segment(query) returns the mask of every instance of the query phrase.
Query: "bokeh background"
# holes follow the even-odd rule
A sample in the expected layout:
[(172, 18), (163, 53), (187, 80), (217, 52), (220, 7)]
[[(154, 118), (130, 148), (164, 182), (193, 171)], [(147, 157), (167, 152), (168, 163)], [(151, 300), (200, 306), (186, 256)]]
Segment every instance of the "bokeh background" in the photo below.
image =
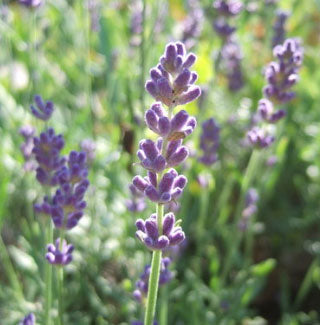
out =
[[(29, 312), (35, 312), (39, 325), (42, 321), (44, 253), (43, 231), (39, 217), (34, 214), (33, 205), (43, 194), (33, 172), (27, 169), (19, 146), (24, 142), (18, 130), (25, 124), (33, 125), (39, 131), (44, 127), (31, 116), (29, 108), (36, 93), (55, 102), (55, 111), (50, 123), (66, 140), (65, 152), (80, 149), (82, 140), (89, 139), (94, 142), (95, 154), (90, 164), (90, 189), (87, 195), (88, 209), (79, 226), (67, 235), (75, 245), (74, 261), (66, 267), (65, 290), (66, 324), (129, 324), (132, 320), (142, 318), (142, 309), (132, 297), (135, 282), (152, 256), (135, 238), (135, 221), (138, 217), (147, 218), (154, 210), (152, 203), (141, 213), (130, 213), (126, 204), (131, 196), (128, 187), (133, 176), (141, 171), (136, 156), (138, 141), (149, 134), (143, 120), (144, 112), (154, 100), (144, 89), (149, 69), (156, 65), (167, 42), (181, 40), (199, 57), (195, 67), (203, 93), (199, 101), (186, 105), (185, 110), (198, 118), (198, 128), (187, 142), (193, 153), (181, 170), (189, 179), (177, 216), (181, 219), (188, 238), (171, 267), (175, 272), (175, 279), (160, 292), (159, 313), (168, 311), (166, 324), (281, 324), (285, 325), (320, 324), (320, 248), (319, 235), (320, 159), (320, 0), (244, 1), (244, 9), (234, 21), (237, 41), (241, 49), (241, 66), (245, 85), (237, 92), (229, 90), (225, 70), (218, 57), (222, 42), (212, 27), (216, 15), (211, 1), (203, 0), (196, 1), (44, 0), (40, 6), (29, 7), (16, 1), (2, 0), (0, 6), (0, 281), (0, 323), (4, 325), (16, 324)], [(305, 51), (295, 100), (285, 105), (288, 115), (277, 127), (276, 141), (271, 147), (259, 152), (259, 162), (246, 185), (255, 188), (259, 195), (256, 212), (250, 221), (251, 241), (243, 240), (232, 255), (232, 264), (227, 273), (225, 265), (235, 240), (235, 216), (252, 149), (244, 140), (265, 84), (263, 69), (272, 59), (272, 40), (276, 15), (279, 9), (290, 11), (285, 27), (287, 36), (300, 38)], [(212, 116), (220, 126), (220, 143), (217, 162), (210, 167), (198, 162), (201, 123)], [(186, 35), (187, 21), (193, 14), (198, 25), (195, 35)]]

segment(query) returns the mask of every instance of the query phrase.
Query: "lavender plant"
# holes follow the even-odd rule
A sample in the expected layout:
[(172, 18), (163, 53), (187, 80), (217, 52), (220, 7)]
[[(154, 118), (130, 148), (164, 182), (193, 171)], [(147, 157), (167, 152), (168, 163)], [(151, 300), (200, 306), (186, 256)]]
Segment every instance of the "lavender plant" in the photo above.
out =
[(221, 61), (223, 63), (228, 81), (229, 90), (235, 92), (241, 89), (244, 83), (241, 65), (242, 55), (240, 47), (234, 36), (236, 29), (236, 27), (231, 24), (231, 20), (239, 15), (243, 8), (242, 2), (238, 0), (215, 0), (213, 6), (216, 12), (216, 19), (214, 20), (213, 27), (216, 32), (223, 42), (216, 62), (216, 69)]
[[(49, 218), (47, 228), (47, 249), (46, 258), (48, 262), (46, 269), (45, 300), (46, 302), (44, 319), (46, 325), (51, 323), (50, 316), (51, 302), (52, 270), (51, 265), (55, 265), (59, 266), (58, 273), (58, 288), (59, 324), (63, 325), (63, 266), (69, 264), (72, 260), (73, 245), (68, 245), (65, 239), (65, 231), (73, 228), (77, 225), (83, 214), (86, 204), (84, 200), (84, 196), (89, 186), (87, 165), (85, 152), (81, 152), (71, 151), (67, 158), (61, 155), (61, 152), (64, 147), (64, 140), (62, 135), (57, 135), (53, 128), (47, 128), (38, 137), (33, 137), (33, 145), (32, 152), (37, 163), (36, 173), (36, 177), (38, 181), (43, 187), (46, 193), (41, 203), (34, 204), (35, 212)], [(54, 104), (50, 101), (44, 102), (40, 96), (35, 96), (35, 102), (36, 106), (31, 106), (31, 112), (37, 119), (48, 122), (54, 110)], [(53, 224), (59, 232), (59, 236), (53, 245)], [(54, 195), (51, 195), (52, 189), (56, 189)]]
[(282, 109), (275, 111), (275, 106), (287, 103), (295, 97), (295, 92), (290, 89), (299, 81), (298, 72), (303, 62), (303, 50), (298, 40), (296, 39), (287, 39), (282, 45), (278, 45), (274, 48), (273, 53), (274, 57), (278, 60), (270, 63), (266, 68), (265, 73), (265, 77), (268, 83), (264, 88), (263, 91), (265, 97), (259, 101), (258, 108), (258, 113), (262, 126), (254, 126), (252, 129), (248, 131), (247, 136), (251, 144), (259, 148), (264, 148), (268, 147), (274, 142), (275, 138), (274, 136), (269, 134), (267, 128), (268, 125), (276, 123), (286, 115), (286, 111)]
[(199, 159), (200, 162), (208, 166), (214, 164), (218, 160), (217, 151), (219, 146), (220, 138), (220, 129), (213, 117), (202, 123), (202, 132), (200, 140), (200, 147), (203, 152), (202, 156)]
[[(151, 201), (156, 203), (156, 213), (145, 220), (138, 219), (136, 223), (137, 229), (136, 236), (149, 249), (153, 251), (149, 282), (144, 325), (151, 325), (155, 315), (161, 265), (162, 251), (168, 247), (180, 244), (184, 240), (185, 235), (173, 213), (169, 213), (164, 216), (164, 205), (178, 198), (182, 193), (187, 181), (186, 177), (178, 174), (174, 167), (180, 164), (187, 158), (189, 151), (182, 143), (184, 138), (192, 133), (196, 125), (196, 120), (185, 111), (181, 110), (174, 115), (174, 109), (179, 105), (187, 104), (201, 95), (200, 87), (193, 85), (197, 79), (197, 74), (190, 71), (191, 66), (196, 62), (196, 57), (193, 53), (187, 54), (183, 44), (179, 42), (168, 44), (162, 57), (157, 67), (150, 70), (151, 79), (145, 85), (146, 89), (158, 102), (152, 105), (145, 115), (145, 121), (150, 130), (159, 136), (155, 142), (148, 139), (140, 142), (137, 154), (143, 168), (147, 170), (147, 177), (138, 175), (134, 177), (133, 184), (137, 189), (145, 194)], [(166, 111), (162, 105), (168, 106)]]
[(289, 16), (289, 12), (282, 10), (278, 10), (276, 13), (276, 18), (273, 26), (273, 30), (272, 47), (273, 48), (278, 45), (280, 45), (284, 42), (286, 34), (285, 25), (287, 20)]

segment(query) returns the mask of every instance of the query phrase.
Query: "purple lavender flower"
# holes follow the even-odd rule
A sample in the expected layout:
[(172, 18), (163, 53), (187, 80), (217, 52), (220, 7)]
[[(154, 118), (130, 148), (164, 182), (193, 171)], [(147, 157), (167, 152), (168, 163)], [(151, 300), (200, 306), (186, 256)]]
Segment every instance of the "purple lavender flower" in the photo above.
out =
[(32, 313), (29, 314), (25, 317), (24, 318), (20, 323), (20, 325), (35, 325), (35, 323), (36, 319), (34, 314)]
[(48, 196), (45, 196), (42, 203), (40, 203), (34, 204), (34, 209), (37, 214), (48, 215), (46, 216), (51, 216), (51, 204)]
[(54, 106), (52, 102), (50, 101), (44, 102), (41, 96), (40, 95), (36, 95), (34, 98), (34, 99), (36, 106), (31, 105), (31, 111), (34, 116), (39, 119), (45, 121), (49, 120), (54, 110)]
[(24, 137), (25, 141), (20, 147), (22, 153), (25, 161), (24, 168), (25, 171), (31, 171), (35, 169), (36, 167), (34, 160), (32, 159), (33, 143), (33, 138), (35, 131), (35, 130), (32, 126), (26, 125), (22, 127), (21, 127), (19, 131), (20, 135)]
[(202, 123), (202, 132), (200, 140), (200, 147), (203, 151), (203, 154), (199, 159), (200, 162), (208, 166), (213, 164), (218, 160), (217, 151), (219, 145), (220, 133), (220, 129), (216, 122), (213, 118), (211, 118)]
[(272, 47), (274, 48), (275, 46), (283, 43), (285, 39), (285, 35), (286, 33), (285, 28), (285, 24), (289, 16), (289, 12), (281, 10), (278, 10), (276, 14), (276, 18), (275, 22), (273, 26), (274, 34), (272, 40)]
[(243, 8), (243, 5), (241, 1), (237, 0), (216, 0), (215, 2), (214, 0), (213, 6), (217, 11), (220, 15), (227, 16), (227, 17), (231, 16), (235, 16), (239, 14)]
[(183, 190), (187, 183), (186, 177), (182, 175), (178, 175), (175, 169), (172, 168), (162, 176), (162, 178), (158, 184), (157, 178), (155, 173), (151, 172), (148, 173), (148, 177), (143, 178), (140, 176), (135, 176), (133, 179), (133, 185), (139, 190), (145, 194), (151, 201), (164, 204), (176, 199), (181, 196)]
[[(139, 280), (136, 283), (136, 288), (134, 292), (133, 293), (134, 298), (139, 302), (142, 302), (142, 299), (147, 296), (148, 290), (148, 284), (151, 270), (151, 266), (150, 265), (146, 265), (143, 272), (140, 276)], [(162, 286), (167, 283), (171, 281), (173, 277), (173, 273), (169, 270), (169, 266), (171, 263), (171, 259), (168, 257), (162, 258), (161, 263), (159, 282), (159, 286)]]
[(39, 137), (34, 137), (33, 142), (34, 142), (34, 146), (32, 151), (38, 164), (38, 168), (36, 170), (36, 175), (37, 179), (41, 184), (46, 185), (53, 186), (57, 184), (57, 172), (60, 168), (64, 166), (65, 162), (65, 158), (60, 156), (60, 152), (64, 146), (64, 140), (62, 135), (56, 135), (54, 130), (50, 128), (46, 131), (41, 133)]
[(19, 0), (19, 3), (28, 7), (34, 7), (32, 8), (38, 7), (42, 4), (42, 0)]
[(50, 264), (58, 265), (62, 265), (63, 266), (69, 264), (72, 260), (72, 253), (74, 249), (73, 245), (67, 245), (67, 243), (64, 239), (62, 245), (60, 245), (61, 240), (58, 238), (55, 243), (55, 245), (51, 244), (48, 245), (47, 248), (48, 253), (46, 254), (46, 258)]
[(244, 231), (247, 229), (248, 223), (252, 215), (256, 213), (257, 211), (257, 203), (259, 199), (259, 195), (256, 189), (252, 188), (250, 188), (247, 193), (246, 195), (245, 206), (244, 210), (242, 212), (241, 220), (240, 220), (238, 225), (241, 230)]
[(129, 211), (134, 212), (142, 212), (146, 207), (145, 197), (144, 197), (143, 193), (136, 188), (133, 184), (130, 184), (129, 189), (131, 193), (131, 199), (126, 202), (126, 205)]
[(272, 136), (267, 134), (267, 132), (263, 129), (259, 127), (255, 127), (248, 131), (247, 135), (249, 142), (259, 148), (264, 148), (268, 147), (274, 142), (275, 138)]
[(229, 91), (238, 91), (243, 87), (244, 83), (242, 71), (241, 67), (242, 53), (240, 47), (236, 41), (229, 39), (223, 47), (222, 46), (221, 53), (222, 61), (225, 67), (226, 73), (228, 79)]
[(261, 99), (258, 104), (258, 113), (259, 111), (261, 117), (267, 122), (271, 123), (275, 123), (284, 117), (285, 117), (286, 113), (285, 110), (281, 109), (275, 112), (274, 111), (274, 107), (272, 103), (272, 102), (267, 99)]
[(165, 115), (164, 110), (160, 102), (155, 103), (146, 111), (145, 118), (146, 123), (150, 130), (161, 136), (167, 136), (168, 140), (174, 140), (183, 139), (187, 136), (191, 134), (196, 126), (196, 121), (194, 117), (190, 117), (188, 113), (184, 110), (179, 111), (176, 115), (171, 118), (171, 120)]
[(173, 213), (169, 213), (164, 216), (163, 220), (162, 229), (162, 235), (159, 236), (159, 231), (157, 223), (156, 214), (153, 214), (145, 221), (139, 218), (136, 222), (137, 231), (136, 234), (137, 238), (146, 245), (149, 249), (154, 250), (162, 250), (170, 246), (179, 245), (185, 239), (185, 235), (180, 226), (175, 226), (175, 217)]
[(188, 3), (188, 14), (187, 16), (182, 23), (182, 41), (185, 45), (186, 43), (186, 48), (189, 49), (194, 46), (201, 33), (202, 29), (203, 21), (203, 11), (200, 4), (198, 0), (190, 0), (186, 3)]
[(298, 75), (297, 73), (302, 63), (303, 57), (303, 51), (299, 43), (296, 39), (287, 39), (283, 45), (277, 45), (273, 51), (274, 57), (277, 58), (277, 62), (272, 62), (266, 67), (265, 75), (268, 85), (264, 89), (264, 95), (274, 103), (285, 103), (293, 99), (296, 94), (290, 90), (293, 85), (297, 83), (298, 79)]
[(223, 39), (227, 39), (230, 38), (232, 34), (236, 31), (236, 28), (230, 25), (224, 18), (221, 17), (214, 21), (213, 25), (214, 29), (219, 36)]
[(90, 163), (94, 161), (96, 154), (96, 145), (94, 141), (90, 139), (85, 139), (81, 141), (80, 146), (81, 150), (85, 152), (86, 154), (87, 159), (88, 163)]
[(51, 209), (51, 214), (55, 227), (71, 229), (76, 226), (83, 215), (83, 211), (86, 207), (86, 203), (84, 200), (84, 196), (89, 186), (89, 182), (87, 178), (88, 172), (86, 165), (86, 153), (73, 151), (69, 155), (68, 162), (68, 166), (64, 166), (58, 173), (59, 186), (53, 198), (53, 203)]
[(146, 86), (146, 90), (157, 100), (170, 107), (185, 104), (194, 100), (200, 96), (201, 91), (199, 87), (193, 85), (197, 78), (197, 74), (188, 69), (194, 64), (196, 57), (193, 53), (187, 54), (184, 45), (179, 42), (175, 43), (169, 43), (166, 47), (165, 54), (160, 58), (160, 62), (157, 67), (150, 70), (151, 80), (147, 81)]

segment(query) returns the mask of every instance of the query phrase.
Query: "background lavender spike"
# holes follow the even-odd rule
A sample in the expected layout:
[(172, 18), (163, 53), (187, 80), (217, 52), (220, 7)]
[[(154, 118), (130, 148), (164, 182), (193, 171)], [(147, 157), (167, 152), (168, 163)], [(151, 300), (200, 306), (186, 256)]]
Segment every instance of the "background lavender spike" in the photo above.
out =
[(24, 168), (25, 171), (31, 171), (35, 169), (36, 168), (36, 164), (34, 160), (33, 161), (33, 157), (32, 153), (34, 145), (33, 144), (33, 138), (35, 131), (33, 127), (29, 125), (25, 125), (20, 128), (19, 133), (24, 137), (25, 141), (20, 147), (22, 153), (25, 161)]
[(203, 152), (202, 156), (199, 159), (200, 162), (206, 165), (211, 165), (215, 163), (218, 159), (217, 152), (219, 146), (220, 136), (220, 129), (216, 122), (214, 118), (211, 118), (202, 123), (202, 133), (200, 139), (200, 147)]
[(248, 223), (253, 214), (257, 213), (257, 203), (259, 199), (259, 195), (256, 189), (254, 188), (250, 188), (247, 193), (246, 196), (245, 203), (245, 207), (243, 211), (242, 210), (242, 215), (240, 220), (238, 226), (241, 231), (245, 231), (247, 229)]
[(35, 101), (36, 106), (31, 105), (30, 110), (31, 108), (31, 113), (37, 118), (41, 120), (46, 121), (50, 119), (52, 114), (54, 110), (54, 106), (52, 102), (50, 101), (48, 101), (44, 102), (44, 101), (40, 95), (36, 95), (34, 98), (34, 103)]
[[(136, 288), (133, 293), (134, 298), (141, 304), (142, 300), (146, 298), (148, 291), (148, 285), (151, 269), (151, 265), (146, 265), (143, 272), (140, 276), (138, 281), (137, 281), (135, 286)], [(170, 263), (171, 265), (171, 259), (168, 257), (162, 258), (161, 263), (159, 282), (159, 285), (162, 286), (170, 282), (173, 278), (173, 274), (169, 269)]]
[(285, 24), (289, 16), (289, 12), (287, 11), (282, 10), (278, 10), (276, 14), (276, 18), (273, 26), (273, 30), (272, 47), (273, 48), (277, 45), (281, 44), (284, 42), (286, 34), (285, 28)]
[(35, 323), (36, 319), (34, 314), (32, 313), (28, 314), (20, 323), (20, 325), (35, 325)]

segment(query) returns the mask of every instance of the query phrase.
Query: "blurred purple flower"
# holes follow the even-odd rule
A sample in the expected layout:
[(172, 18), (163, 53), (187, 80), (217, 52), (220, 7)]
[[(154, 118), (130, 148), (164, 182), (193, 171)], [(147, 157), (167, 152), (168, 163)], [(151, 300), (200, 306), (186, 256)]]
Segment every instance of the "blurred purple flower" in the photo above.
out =
[(143, 193), (136, 188), (133, 184), (130, 184), (129, 189), (131, 193), (131, 199), (129, 200), (127, 200), (126, 205), (129, 211), (134, 212), (142, 212), (146, 207), (145, 197), (144, 197)]
[(227, 16), (235, 16), (239, 14), (242, 10), (243, 9), (243, 5), (241, 1), (237, 0), (215, 0), (213, 4), (213, 6), (217, 11), (220, 15)]
[(86, 207), (86, 203), (84, 200), (84, 196), (89, 186), (89, 182), (87, 178), (88, 174), (86, 163), (86, 153), (73, 151), (69, 153), (68, 162), (68, 166), (62, 167), (58, 174), (59, 188), (57, 189), (52, 201), (51, 212), (52, 219), (56, 228), (62, 228), (71, 229), (76, 226), (83, 215), (83, 211)]
[(259, 148), (264, 148), (268, 147), (274, 142), (275, 138), (272, 136), (267, 134), (267, 132), (263, 129), (259, 127), (255, 127), (248, 131), (247, 135), (249, 142)]
[(39, 137), (34, 137), (33, 142), (34, 146), (32, 152), (38, 165), (36, 171), (36, 175), (37, 179), (41, 184), (46, 185), (52, 186), (57, 185), (58, 181), (57, 176), (57, 172), (64, 166), (65, 162), (65, 158), (60, 156), (60, 153), (64, 146), (64, 140), (62, 135), (56, 135), (54, 129), (50, 128), (48, 130), (41, 133)]
[(276, 18), (273, 27), (274, 34), (272, 40), (272, 45), (273, 49), (276, 45), (282, 44), (284, 42), (286, 33), (285, 28), (285, 24), (289, 16), (289, 12), (288, 11), (278, 10), (276, 14)]
[(295, 95), (295, 92), (290, 91), (291, 87), (297, 83), (298, 79), (298, 71), (302, 63), (303, 57), (303, 50), (299, 43), (296, 39), (287, 39), (283, 45), (277, 45), (273, 51), (274, 56), (277, 60), (277, 62), (273, 61), (267, 67), (265, 71), (265, 77), (268, 83), (264, 90), (264, 95), (274, 103), (285, 103), (293, 99)]
[(200, 162), (208, 166), (213, 164), (218, 160), (217, 151), (219, 146), (220, 134), (220, 129), (216, 122), (213, 118), (211, 118), (202, 123), (202, 133), (200, 139), (200, 147), (203, 152), (202, 156), (199, 159)]
[(94, 141), (90, 139), (85, 139), (81, 141), (80, 146), (81, 150), (86, 153), (86, 155), (88, 163), (90, 163), (94, 161), (96, 154), (96, 145)]
[(32, 153), (34, 145), (33, 144), (33, 138), (35, 131), (35, 129), (31, 126), (27, 125), (20, 127), (19, 133), (24, 137), (25, 141), (20, 147), (22, 153), (25, 161), (24, 168), (25, 171), (30, 171), (35, 170), (36, 166), (36, 164), (34, 160), (33, 159)]
[(258, 191), (254, 188), (250, 188), (247, 193), (246, 195), (245, 206), (244, 211), (243, 209), (241, 219), (239, 222), (238, 226), (240, 230), (244, 231), (247, 229), (248, 223), (252, 215), (256, 213), (257, 211), (257, 203), (259, 199)]
[(30, 110), (31, 108), (31, 113), (37, 118), (41, 120), (45, 121), (49, 120), (54, 110), (54, 106), (52, 102), (50, 101), (46, 101), (45, 103), (40, 95), (36, 95), (34, 98), (34, 99), (36, 106), (32, 105), (31, 104)]
[(42, 4), (43, 0), (19, 0), (19, 3), (28, 7), (34, 7), (32, 8), (38, 7)]
[[(143, 272), (140, 276), (139, 280), (136, 283), (136, 288), (133, 293), (134, 298), (139, 302), (142, 302), (142, 299), (147, 296), (148, 290), (149, 279), (151, 270), (151, 266), (150, 265), (146, 265)], [(161, 262), (160, 273), (159, 282), (159, 286), (161, 286), (171, 281), (173, 277), (173, 273), (169, 270), (169, 266), (171, 263), (171, 259), (168, 257), (164, 257), (166, 258), (162, 258)]]
[(32, 313), (28, 314), (20, 323), (20, 325), (35, 325), (35, 323), (36, 319), (34, 314)]

